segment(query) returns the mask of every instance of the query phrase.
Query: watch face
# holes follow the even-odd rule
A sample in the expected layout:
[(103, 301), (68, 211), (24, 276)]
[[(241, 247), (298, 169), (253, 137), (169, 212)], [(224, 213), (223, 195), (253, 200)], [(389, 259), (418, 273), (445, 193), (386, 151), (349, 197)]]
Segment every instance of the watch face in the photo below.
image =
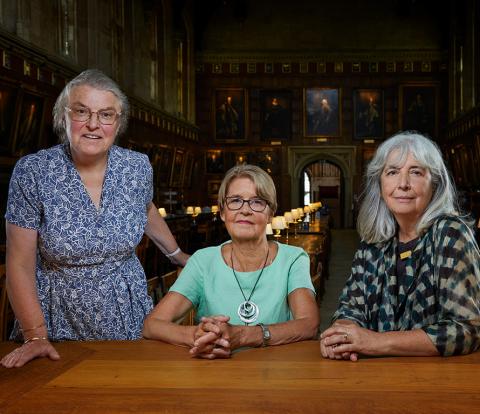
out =
[(268, 327), (261, 323), (259, 323), (258, 326), (260, 326), (262, 330), (263, 342), (263, 346), (267, 346), (268, 342), (271, 338), (271, 334)]
[(264, 341), (266, 341), (270, 340), (271, 336), (271, 334), (268, 328), (269, 327), (263, 326), (263, 337)]

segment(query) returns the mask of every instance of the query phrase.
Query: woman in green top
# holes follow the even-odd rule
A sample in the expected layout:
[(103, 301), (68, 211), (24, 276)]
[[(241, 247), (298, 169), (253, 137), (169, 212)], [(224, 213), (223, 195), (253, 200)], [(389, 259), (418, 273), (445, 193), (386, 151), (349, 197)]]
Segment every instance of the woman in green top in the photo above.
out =
[[(277, 207), (275, 186), (270, 176), (260, 168), (252, 165), (240, 165), (229, 170), (222, 183), (218, 195), (221, 217), (231, 238), (229, 242), (197, 251), (189, 260), (181, 275), (168, 293), (145, 320), (143, 332), (144, 337), (189, 347), (192, 356), (212, 359), (229, 357), (236, 348), (284, 344), (314, 338), (317, 333), (319, 317), (309, 271), (309, 259), (307, 254), (300, 248), (267, 241), (266, 226), (273, 216)], [(194, 306), (196, 310), (197, 326), (183, 326), (173, 323), (188, 313)]]

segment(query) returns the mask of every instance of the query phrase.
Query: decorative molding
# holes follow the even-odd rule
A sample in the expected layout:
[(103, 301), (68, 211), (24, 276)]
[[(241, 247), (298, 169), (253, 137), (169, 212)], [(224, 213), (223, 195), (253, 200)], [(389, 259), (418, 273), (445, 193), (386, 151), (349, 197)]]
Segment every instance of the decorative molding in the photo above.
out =
[(289, 53), (282, 50), (272, 51), (266, 53), (250, 52), (241, 52), (234, 54), (230, 51), (208, 52), (195, 54), (197, 62), (212, 63), (226, 62), (237, 63), (260, 62), (274, 62), (274, 63), (311, 61), (312, 62), (320, 61), (339, 62), (360, 62), (401, 61), (448, 61), (448, 54), (446, 51), (436, 50), (392, 50), (376, 50), (354, 51), (346, 50), (341, 52), (321, 52), (309, 54), (299, 53)]
[[(257, 66), (260, 70), (260, 73), (271, 74), (342, 74), (347, 75), (351, 73), (434, 73), (447, 72), (447, 65), (446, 61), (436, 60), (426, 60), (422, 59), (416, 60), (398, 58), (398, 60), (360, 60), (350, 61), (346, 59), (340, 60), (294, 60), (287, 63), (284, 61), (280, 62), (276, 59), (265, 60), (232, 62), (225, 56), (222, 62), (202, 61), (197, 62), (197, 68), (200, 64), (206, 69), (203, 71), (197, 71), (197, 73), (212, 74), (221, 74), (228, 75), (232, 73), (241, 74), (251, 74), (256, 73)], [(223, 71), (221, 68), (230, 66), (230, 71)]]

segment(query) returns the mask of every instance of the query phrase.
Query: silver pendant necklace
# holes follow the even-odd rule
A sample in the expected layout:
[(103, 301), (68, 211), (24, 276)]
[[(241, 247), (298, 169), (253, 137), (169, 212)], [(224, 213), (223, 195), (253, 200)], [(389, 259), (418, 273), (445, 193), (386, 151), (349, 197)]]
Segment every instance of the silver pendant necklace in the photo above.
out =
[(233, 259), (233, 246), (232, 244), (231, 255), (231, 265), (233, 273), (241, 292), (245, 302), (240, 303), (238, 308), (237, 313), (241, 321), (247, 325), (254, 322), (258, 319), (259, 313), (259, 308), (251, 299), (258, 283), (262, 275), (268, 259), (269, 255), (269, 249), (267, 245), (267, 253), (265, 261), (257, 279), (248, 299), (246, 297), (242, 288), (240, 284), (234, 268)]

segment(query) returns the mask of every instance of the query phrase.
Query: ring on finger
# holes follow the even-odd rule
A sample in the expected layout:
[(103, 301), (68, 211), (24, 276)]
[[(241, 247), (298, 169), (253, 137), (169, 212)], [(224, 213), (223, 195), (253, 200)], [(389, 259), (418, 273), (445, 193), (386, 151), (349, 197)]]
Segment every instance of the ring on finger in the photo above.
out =
[(348, 333), (344, 333), (343, 335), (344, 339), (344, 342), (348, 342)]

